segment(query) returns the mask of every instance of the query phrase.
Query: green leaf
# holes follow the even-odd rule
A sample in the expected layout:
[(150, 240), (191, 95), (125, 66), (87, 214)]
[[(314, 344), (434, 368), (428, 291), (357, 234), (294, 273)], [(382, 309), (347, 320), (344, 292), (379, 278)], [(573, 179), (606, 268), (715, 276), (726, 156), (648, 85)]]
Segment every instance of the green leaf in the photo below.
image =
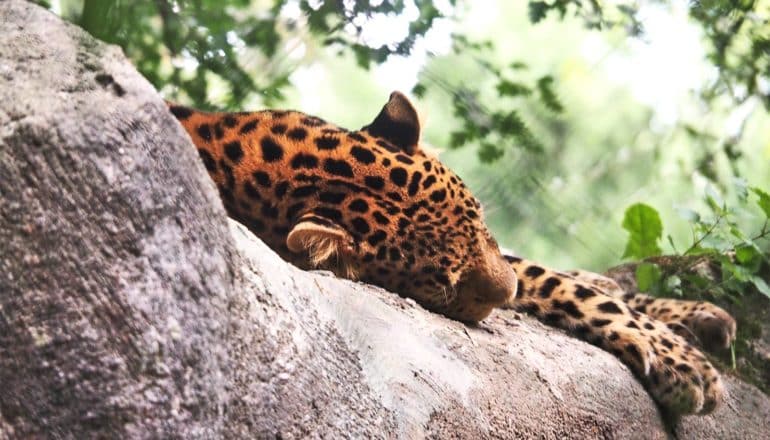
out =
[(641, 259), (661, 254), (661, 249), (658, 243), (662, 236), (662, 224), (658, 212), (650, 206), (642, 203), (638, 203), (631, 206), (626, 210), (622, 224), (622, 227), (630, 233), (629, 239), (622, 258), (634, 258)]
[(761, 189), (756, 187), (752, 187), (751, 190), (753, 192), (759, 197), (757, 204), (762, 210), (765, 214), (768, 219), (770, 219), (770, 195), (766, 192)]
[(554, 77), (547, 75), (540, 78), (537, 82), (537, 86), (540, 93), (541, 100), (547, 108), (556, 113), (560, 113), (564, 111), (564, 108), (558, 97), (553, 89)]
[(741, 245), (735, 248), (735, 255), (736, 259), (740, 264), (745, 266), (750, 265), (755, 261), (762, 258), (761, 251), (758, 250), (755, 245), (749, 244), (744, 244), (746, 245)]
[(530, 1), (528, 11), (529, 18), (531, 23), (535, 24), (542, 20), (546, 15), (548, 11), (549, 7), (544, 1)]
[(720, 214), (725, 212), (725, 203), (722, 197), (716, 190), (713, 186), (709, 184), (705, 187), (706, 197), (706, 201), (709, 206), (715, 213)]
[(770, 298), (770, 287), (763, 279), (758, 276), (754, 275), (751, 280), (753, 285), (757, 288), (757, 290), (769, 298)]
[(525, 85), (521, 83), (511, 81), (503, 79), (497, 84), (496, 88), (499, 94), (503, 96), (509, 96), (513, 97), (518, 96), (529, 96), (532, 92), (530, 88)]
[(481, 144), (478, 152), (479, 158), (483, 163), (490, 163), (495, 161), (504, 155), (504, 151), (495, 145), (489, 142), (485, 142)]
[(645, 262), (638, 265), (635, 272), (638, 288), (640, 292), (650, 292), (660, 283), (662, 275), (660, 268), (656, 264)]
[(412, 92), (416, 97), (421, 98), (423, 97), (426, 91), (426, 87), (423, 83), (418, 83), (413, 87)]

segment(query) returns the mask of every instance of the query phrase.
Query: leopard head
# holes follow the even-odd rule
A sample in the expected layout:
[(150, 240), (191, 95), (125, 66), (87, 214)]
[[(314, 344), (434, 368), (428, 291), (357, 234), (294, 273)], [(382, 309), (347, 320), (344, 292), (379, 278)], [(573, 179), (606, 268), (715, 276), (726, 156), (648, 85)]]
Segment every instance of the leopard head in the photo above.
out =
[(516, 294), (516, 274), (503, 258), (483, 219), (481, 206), (458, 176), (420, 148), (420, 125), (416, 110), (402, 93), (394, 92), (374, 120), (360, 130), (341, 135), (344, 146), (336, 148), (330, 160), (351, 173), (329, 176), (322, 185), (346, 187), (352, 194), (338, 204), (324, 205), (307, 213), (305, 219), (293, 227), (287, 238), (287, 247), (291, 252), (305, 255), (314, 266), (330, 269), (345, 277), (358, 278), (414, 298), (425, 307), (459, 320), (478, 321)]

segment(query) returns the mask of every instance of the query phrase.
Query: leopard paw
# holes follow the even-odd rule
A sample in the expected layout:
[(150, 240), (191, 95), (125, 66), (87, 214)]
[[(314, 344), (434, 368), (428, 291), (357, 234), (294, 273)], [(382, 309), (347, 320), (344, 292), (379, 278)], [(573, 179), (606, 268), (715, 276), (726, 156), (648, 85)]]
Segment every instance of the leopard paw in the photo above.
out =
[(682, 415), (691, 414), (708, 414), (715, 410), (724, 399), (724, 388), (718, 372), (705, 357), (688, 343), (675, 335), (661, 338), (671, 343), (674, 348), (666, 355), (656, 355), (653, 361), (648, 375), (643, 380), (649, 391), (658, 402), (671, 413)]
[(681, 324), (688, 328), (697, 338), (700, 345), (707, 350), (711, 350), (728, 348), (736, 338), (736, 323), (733, 317), (721, 308), (710, 303), (704, 302), (702, 303), (696, 303), (691, 310), (687, 312), (680, 318)]
[(652, 397), (669, 413), (680, 415), (693, 414), (707, 414), (717, 408), (724, 398), (724, 389), (718, 372), (700, 351), (682, 337), (668, 330), (665, 324), (637, 314), (638, 329), (636, 326), (622, 328), (616, 327), (610, 335), (613, 347), (610, 351), (619, 356), (632, 370), (645, 386)]

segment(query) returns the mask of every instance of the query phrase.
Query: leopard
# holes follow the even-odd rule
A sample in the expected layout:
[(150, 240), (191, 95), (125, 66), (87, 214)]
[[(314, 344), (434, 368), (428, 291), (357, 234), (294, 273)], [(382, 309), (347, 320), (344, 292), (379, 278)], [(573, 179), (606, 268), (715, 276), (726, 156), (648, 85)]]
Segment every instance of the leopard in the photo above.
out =
[[(301, 111), (272, 109), (249, 112), (206, 112), (167, 101), (168, 109), (188, 134), (230, 217), (240, 222), (285, 260), (304, 270), (327, 270), (342, 278), (366, 282), (412, 299), (428, 310), (472, 325), (481, 321), (500, 307), (526, 313), (614, 354), (637, 377), (657, 403), (670, 415), (709, 414), (726, 398), (720, 374), (704, 354), (696, 338), (688, 338), (684, 333), (712, 339), (718, 333), (724, 346), (735, 338), (735, 321), (724, 311), (708, 303), (665, 302), (638, 294), (627, 295), (601, 277), (555, 270), (502, 251), (485, 222), (482, 206), (462, 180), (421, 143), (421, 122), (415, 107), (403, 93), (394, 92), (371, 122), (358, 130), (348, 130)], [(674, 332), (675, 324), (687, 330)]]

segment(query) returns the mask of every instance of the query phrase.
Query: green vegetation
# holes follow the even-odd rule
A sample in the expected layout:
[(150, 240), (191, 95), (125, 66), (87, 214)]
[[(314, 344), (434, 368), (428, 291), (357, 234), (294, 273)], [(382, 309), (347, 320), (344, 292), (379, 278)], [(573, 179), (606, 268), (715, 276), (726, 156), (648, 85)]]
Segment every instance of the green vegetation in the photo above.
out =
[[(660, 296), (684, 296), (697, 299), (707, 299), (720, 298), (738, 302), (747, 293), (755, 291), (770, 298), (770, 287), (762, 276), (767, 277), (770, 258), (763, 249), (770, 234), (770, 195), (758, 188), (746, 188), (744, 182), (739, 182), (742, 191), (737, 206), (729, 206), (712, 190), (705, 197), (707, 208), (706, 213), (683, 209), (680, 214), (692, 227), (692, 242), (684, 251), (678, 251), (672, 237), (668, 236), (671, 248), (670, 256), (681, 256), (677, 264), (670, 264), (670, 257), (663, 268), (649, 257), (662, 256), (660, 245), (663, 229), (658, 212), (652, 207), (642, 204), (636, 204), (626, 210), (623, 226), (629, 233), (629, 239), (624, 256), (645, 261), (636, 267), (636, 276), (639, 289)], [(738, 213), (749, 211), (764, 219), (760, 229), (751, 235), (744, 232), (737, 217)], [(706, 262), (717, 269), (716, 274), (709, 271), (699, 273), (696, 268)]]

